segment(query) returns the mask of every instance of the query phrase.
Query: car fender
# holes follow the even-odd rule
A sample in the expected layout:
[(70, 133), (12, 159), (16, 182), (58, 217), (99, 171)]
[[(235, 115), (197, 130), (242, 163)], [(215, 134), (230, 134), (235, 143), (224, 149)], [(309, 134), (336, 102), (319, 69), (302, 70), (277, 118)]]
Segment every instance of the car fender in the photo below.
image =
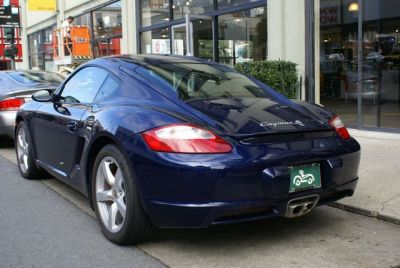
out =
[[(87, 111), (86, 119), (80, 135), (81, 142), (77, 149), (77, 159), (81, 159), (80, 161), (81, 173), (86, 182), (86, 189), (82, 189), (91, 199), (91, 171), (97, 154), (106, 144), (113, 144), (117, 146), (127, 159), (129, 158), (127, 149), (121, 145), (124, 141), (149, 129), (168, 124), (173, 124), (185, 122), (193, 122), (194, 120), (182, 114), (175, 114), (170, 111), (164, 111), (159, 109), (126, 105), (107, 108), (98, 113)], [(92, 199), (90, 201), (92, 206)]]

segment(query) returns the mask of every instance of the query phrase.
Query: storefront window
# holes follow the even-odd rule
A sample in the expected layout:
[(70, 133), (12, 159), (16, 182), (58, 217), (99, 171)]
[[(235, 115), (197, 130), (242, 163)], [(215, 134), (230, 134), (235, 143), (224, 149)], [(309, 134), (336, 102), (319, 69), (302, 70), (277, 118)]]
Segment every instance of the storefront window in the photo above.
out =
[(120, 40), (122, 37), (122, 30), (121, 7), (121, 3), (122, 2), (118, 1), (100, 9), (92, 12), (93, 20), (93, 29), (94, 37), (92, 42), (93, 56), (96, 57), (101, 57), (103, 56), (121, 54), (120, 44)]
[(53, 55), (52, 37), (52, 33), (55, 27), (50, 27), (43, 30), (34, 33), (28, 36), (29, 50), (29, 54), (30, 64), (32, 69), (50, 70), (54, 70)]
[(174, 0), (173, 2), (174, 20), (184, 18), (184, 17), (186, 13), (191, 14), (204, 14), (213, 10), (213, 0)]
[[(400, 29), (400, 2), (389, 0), (363, 0), (363, 17), (359, 19), (359, 10), (358, 1), (346, 0), (341, 1), (321, 0), (320, 21), (320, 41), (320, 81), (321, 103), (326, 106), (335, 110), (348, 124), (363, 127), (400, 128), (400, 59), (400, 45), (398, 33)], [(358, 59), (359, 36), (362, 36), (361, 52), (362, 58)], [(358, 25), (360, 19), (362, 23), (362, 33), (358, 33)], [(359, 71), (361, 75), (360, 80), (358, 76)], [(360, 115), (358, 109), (362, 110)]]
[(193, 34), (193, 50), (194, 54), (193, 56), (206, 59), (213, 59), (213, 52), (212, 31), (209, 30), (212, 29), (212, 21), (210, 20), (199, 20), (192, 22)]
[(141, 49), (142, 53), (148, 54), (152, 53), (153, 54), (169, 54), (171, 53), (170, 42), (170, 37), (169, 30), (168, 28), (164, 28), (162, 29), (145, 32), (144, 31), (141, 35)]
[(153, 25), (162, 22), (168, 22), (169, 20), (169, 0), (142, 0), (140, 1), (141, 7), (141, 27)]
[(255, 0), (218, 0), (218, 7), (220, 8), (233, 7), (253, 2), (258, 2)]
[(221, 63), (228, 65), (235, 65), (235, 63), (258, 60), (265, 60), (267, 56), (267, 16), (266, 7), (261, 7), (230, 14), (224, 15), (219, 17), (218, 22), (219, 46), (219, 59)]
[(121, 2), (119, 1), (114, 3), (93, 12), (94, 34), (94, 39), (101, 38), (105, 38), (114, 36), (118, 35), (122, 35), (122, 30), (121, 7)]
[(400, 20), (400, 2), (391, 0), (364, 0), (363, 33), (363, 44), (362, 48), (363, 72), (362, 124), (365, 126), (389, 128), (400, 128), (400, 44), (399, 40)]
[[(142, 53), (152, 53), (182, 55), (186, 55), (209, 59), (216, 60), (228, 65), (233, 65), (239, 62), (258, 60), (265, 60), (267, 56), (267, 16), (265, 0), (241, 0), (237, 1), (203, 0), (141, 0), (141, 13), (142, 23), (139, 29), (141, 43), (140, 47)], [(223, 10), (215, 9), (218, 3)], [(251, 8), (242, 5), (252, 3)], [(188, 13), (189, 21), (184, 20)], [(216, 36), (217, 31), (219, 40), (215, 40)], [(151, 31), (148, 30), (151, 25)]]
[(87, 14), (83, 14), (79, 16), (75, 17), (73, 24), (75, 25), (84, 26), (91, 26), (90, 13), (85, 13)]
[(38, 54), (42, 52), (43, 47), (42, 45), (43, 43), (41, 31), (29, 35), (28, 39), (29, 41), (29, 48), (30, 54)]
[(320, 83), (321, 103), (329, 108), (330, 107), (338, 113), (347, 124), (357, 124), (357, 118), (357, 86), (358, 64), (357, 60), (358, 46), (357, 40), (358, 38), (358, 23), (358, 11), (349, 12), (348, 8), (350, 1), (343, 3), (339, 0), (334, 1), (328, 0), (321, 0), (320, 19)]

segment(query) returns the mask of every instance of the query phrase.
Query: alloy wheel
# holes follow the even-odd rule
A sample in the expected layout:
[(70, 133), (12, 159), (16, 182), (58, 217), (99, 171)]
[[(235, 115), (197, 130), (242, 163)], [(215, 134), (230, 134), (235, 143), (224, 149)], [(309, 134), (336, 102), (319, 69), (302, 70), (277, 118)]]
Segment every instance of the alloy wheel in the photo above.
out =
[(112, 156), (107, 156), (101, 160), (96, 173), (96, 198), (98, 210), (100, 216), (104, 226), (111, 232), (116, 233), (121, 229), (124, 223), (126, 215), (126, 194), (124, 177), (121, 169), (116, 160)]
[(28, 159), (29, 161), (29, 144), (27, 140), (26, 132), (25, 132), (24, 128), (20, 127), (18, 131), (17, 138), (17, 151), (18, 163), (20, 168), (23, 173), (27, 172), (28, 168), (29, 168), (29, 164)]

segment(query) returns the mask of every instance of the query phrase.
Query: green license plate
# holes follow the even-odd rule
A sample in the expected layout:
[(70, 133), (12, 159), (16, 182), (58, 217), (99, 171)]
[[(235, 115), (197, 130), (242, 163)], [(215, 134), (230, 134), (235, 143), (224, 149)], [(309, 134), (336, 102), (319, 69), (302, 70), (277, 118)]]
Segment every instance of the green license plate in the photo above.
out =
[(314, 162), (314, 164), (295, 166), (289, 167), (290, 175), (290, 184), (289, 193), (294, 192), (311, 189), (320, 188), (321, 186), (320, 164)]

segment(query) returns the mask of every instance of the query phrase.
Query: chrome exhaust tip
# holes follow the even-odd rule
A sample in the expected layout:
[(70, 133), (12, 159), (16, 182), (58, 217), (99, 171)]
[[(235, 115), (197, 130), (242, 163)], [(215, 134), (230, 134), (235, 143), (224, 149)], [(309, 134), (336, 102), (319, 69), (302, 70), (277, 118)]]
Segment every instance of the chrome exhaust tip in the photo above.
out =
[(317, 205), (319, 200), (319, 196), (317, 195), (312, 195), (314, 196), (310, 196), (293, 199), (288, 202), (287, 210), (285, 216), (287, 218), (294, 218), (302, 216), (307, 214)]

